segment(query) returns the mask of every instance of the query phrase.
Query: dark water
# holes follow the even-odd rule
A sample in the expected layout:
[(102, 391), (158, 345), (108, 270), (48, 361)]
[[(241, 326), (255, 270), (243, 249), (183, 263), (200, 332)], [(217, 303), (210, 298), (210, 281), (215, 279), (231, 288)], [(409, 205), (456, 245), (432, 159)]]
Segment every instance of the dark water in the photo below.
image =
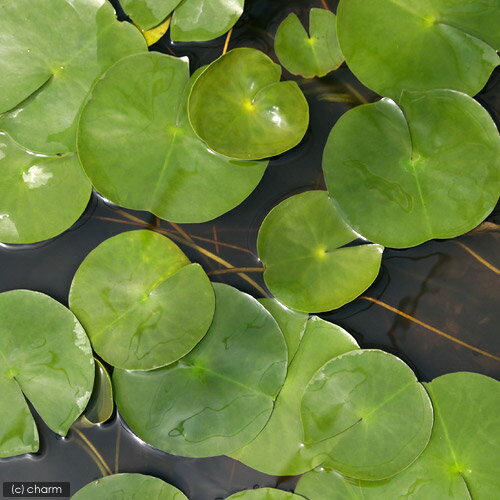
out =
[[(454, 240), (433, 241), (408, 250), (385, 250), (381, 274), (365, 295), (380, 302), (361, 298), (324, 317), (342, 326), (352, 333), (363, 347), (378, 347), (397, 354), (413, 367), (421, 380), (428, 380), (448, 372), (470, 370), (500, 379), (500, 338), (498, 334), (500, 318), (495, 302), (499, 292), (500, 257), (498, 251), (500, 214), (497, 210), (478, 230)], [(239, 490), (262, 486), (274, 486), (287, 490), (293, 490), (296, 479), (265, 476), (229, 458), (189, 459), (171, 456), (153, 449), (132, 436), (116, 416), (107, 424), (87, 428), (77, 422), (65, 440), (56, 436), (39, 421), (41, 433), (41, 453), (0, 460), (0, 481), (71, 481), (72, 493), (102, 474), (81, 434), (96, 448), (112, 471), (145, 473), (155, 475), (177, 486), (192, 500), (219, 500)], [(321, 155), (329, 131), (340, 115), (364, 100), (376, 100), (377, 96), (357, 82), (345, 66), (324, 78), (305, 81), (297, 78), (310, 103), (311, 126), (305, 139), (297, 148), (271, 161), (263, 181), (246, 201), (234, 210), (210, 223), (182, 226), (195, 243), (237, 267), (259, 267), (255, 241), (258, 228), (265, 214), (277, 203), (293, 193), (324, 186), (321, 170)], [(0, 246), (0, 291), (23, 288), (45, 292), (65, 304), (72, 276), (86, 255), (102, 241), (122, 231), (158, 225), (156, 219), (148, 213), (125, 211), (111, 205), (94, 195), (83, 217), (73, 228), (53, 240), (30, 246)], [(310, 6), (321, 6), (320, 2), (280, 0), (248, 0), (246, 12), (234, 31), (229, 47), (252, 46), (272, 55), (273, 33), (289, 11), (305, 13)], [(203, 44), (172, 44), (165, 37), (152, 48), (163, 52), (189, 56), (193, 70), (220, 55), (224, 42), (223, 38)], [(202, 264), (214, 280), (228, 283), (259, 297), (259, 289), (235, 274), (220, 274), (222, 266), (196, 249), (191, 241), (181, 246), (192, 260)], [(498, 122), (500, 118), (500, 74), (498, 70), (478, 98)], [(161, 229), (185, 240), (172, 224), (162, 221)], [(264, 286), (260, 273), (248, 273), (258, 286)], [(127, 214), (142, 220), (139, 224), (127, 218)]]

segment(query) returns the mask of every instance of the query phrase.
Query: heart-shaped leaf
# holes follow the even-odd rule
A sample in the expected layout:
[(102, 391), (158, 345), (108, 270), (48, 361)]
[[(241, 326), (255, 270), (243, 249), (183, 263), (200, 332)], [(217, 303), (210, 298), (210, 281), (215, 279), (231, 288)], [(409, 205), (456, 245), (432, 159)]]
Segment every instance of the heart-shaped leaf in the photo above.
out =
[(227, 498), (227, 500), (302, 500), (302, 497), (289, 492), (271, 488), (257, 488), (259, 489), (248, 490), (239, 492), (234, 494)]
[(17, 0), (4, 2), (0, 6), (0, 128), (11, 135), (18, 143), (31, 150), (47, 154), (75, 152), (77, 120), (82, 104), (95, 79), (117, 60), (129, 54), (146, 50), (146, 44), (139, 31), (129, 24), (118, 22), (111, 4), (104, 0), (54, 0), (48, 1)]
[(17, 145), (8, 135), (0, 133), (0, 241), (13, 244), (31, 243), (51, 238), (61, 233), (72, 225), (81, 215), (88, 203), (92, 189), (90, 183), (82, 170), (75, 153), (61, 156), (49, 156), (37, 155)]
[(153, 231), (139, 230), (119, 234), (103, 242), (87, 256), (75, 274), (70, 291), (70, 307), (85, 327), (95, 351), (106, 361), (114, 366), (130, 370), (149, 370), (170, 364), (188, 353), (205, 335), (213, 319), (215, 301), (213, 289), (207, 276), (199, 264), (192, 264), (178, 247), (169, 239)]
[(342, 328), (313, 316), (309, 321), (295, 356), (291, 362), (284, 385), (277, 398), (274, 410), (266, 426), (255, 439), (232, 456), (250, 467), (271, 475), (301, 475), (322, 461), (317, 459), (331, 450), (328, 442), (309, 447), (305, 446), (301, 417), (301, 400), (307, 385), (317, 370), (333, 358), (347, 352), (358, 348), (356, 341)]
[(369, 239), (389, 247), (401, 248), (414, 246), (433, 238), (452, 238), (472, 229), (482, 222), (495, 206), (500, 192), (500, 138), (495, 125), (489, 115), (476, 101), (464, 94), (447, 90), (434, 90), (426, 92), (404, 92), (398, 105), (388, 99), (354, 108), (340, 118), (332, 130), (324, 152), (323, 167), (329, 191), (354, 229)]
[(72, 500), (149, 500), (157, 499), (168, 500), (187, 500), (187, 497), (179, 490), (173, 486), (155, 477), (140, 474), (130, 473), (122, 473), (101, 478), (88, 484), (71, 497)]
[(215, 151), (229, 157), (250, 160), (270, 157), (285, 152), (299, 143), (305, 134), (309, 123), (308, 104), (298, 85), (291, 81), (280, 82), (281, 68), (262, 52), (249, 48), (238, 48), (228, 52), (212, 63), (195, 82), (189, 98), (189, 118), (196, 133)]
[(287, 199), (271, 210), (263, 222), (258, 235), (258, 248), (259, 258), (265, 265), (264, 279), (269, 289), (277, 299), (289, 307), (300, 311), (311, 312), (327, 311), (341, 306), (357, 297), (371, 285), (379, 271), (383, 247), (376, 245), (343, 246), (358, 238), (353, 230), (345, 223), (325, 191), (307, 191)]
[(263, 176), (267, 163), (235, 161), (214, 153), (198, 138), (192, 129), (187, 116), (187, 97), (191, 87), (198, 74), (189, 79), (188, 61), (156, 53), (129, 56), (113, 66), (96, 85), (81, 115), (78, 143), (78, 151), (83, 167), (98, 191), (111, 201), (129, 208), (150, 211), (164, 219), (180, 222), (203, 222), (214, 218), (230, 210), (243, 201), (253, 190)]
[(500, 9), (497, 1), (470, 0), (466, 2), (459, 0), (427, 0), (423, 1), (405, 0), (341, 0), (338, 10), (338, 34), (340, 45), (350, 69), (367, 86), (382, 95), (397, 99), (402, 90), (454, 89), (472, 95), (480, 91), (499, 62), (496, 50), (500, 49)]
[(500, 383), (492, 379), (475, 373), (459, 372), (442, 376), (425, 385), (433, 403), (436, 417), (432, 434), (428, 447), (412, 465), (391, 479), (383, 481), (359, 481), (346, 478), (332, 471), (320, 470), (306, 474), (299, 482), (296, 492), (311, 500), (323, 500), (334, 490), (337, 500), (385, 500), (395, 498), (416, 499), (463, 500), (496, 498), (500, 489), (500, 480), (498, 473), (500, 466), (500, 427), (498, 416), (500, 409)]
[(286, 344), (279, 328), (269, 312), (253, 298), (227, 285), (215, 284), (216, 308), (213, 322), (206, 336), (188, 355), (174, 365), (150, 372), (135, 372), (115, 370), (113, 378), (117, 406), (121, 415), (131, 430), (148, 443), (171, 454), (195, 457), (212, 456), (231, 453), (255, 438), (265, 425), (272, 411), (274, 401), (284, 381), (287, 364)]
[(290, 73), (310, 78), (323, 76), (337, 68), (341, 65), (344, 59), (337, 40), (337, 22), (335, 14), (325, 9), (312, 8), (310, 12), (308, 33), (295, 13), (291, 13), (280, 25), (276, 33), (274, 46), (276, 54), (280, 62)]
[(419, 384), (412, 370), (398, 358), (388, 353), (376, 350), (359, 350), (344, 354), (326, 363), (314, 376), (305, 390), (301, 407), (306, 446), (321, 443), (325, 450), (328, 440), (330, 451), (325, 451), (322, 458), (325, 464), (350, 477), (368, 480), (376, 480), (391, 477), (410, 465), (422, 452), (428, 444), (432, 429), (433, 415), (431, 402), (423, 386)]
[(95, 359), (95, 367), (96, 369), (94, 383), (92, 394), (84, 413), (84, 419), (91, 424), (97, 425), (105, 422), (111, 418), (114, 408), (114, 403), (112, 385), (111, 379), (107, 370), (101, 362), (97, 359)]
[(38, 451), (39, 445), (38, 432), (25, 398), (29, 400), (50, 429), (59, 434), (65, 436), (70, 426), (85, 408), (91, 395), (94, 378), (94, 360), (89, 341), (81, 325), (71, 312), (53, 299), (41, 293), (23, 290), (0, 293), (0, 458)]

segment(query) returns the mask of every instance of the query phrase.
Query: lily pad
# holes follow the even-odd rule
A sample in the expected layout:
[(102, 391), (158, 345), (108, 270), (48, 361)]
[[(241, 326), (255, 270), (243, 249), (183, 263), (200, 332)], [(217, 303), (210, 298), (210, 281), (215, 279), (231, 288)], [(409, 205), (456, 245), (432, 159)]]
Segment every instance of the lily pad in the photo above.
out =
[(344, 59), (337, 40), (337, 20), (335, 14), (325, 9), (312, 8), (310, 12), (308, 33), (295, 13), (291, 13), (280, 25), (276, 33), (274, 46), (276, 54), (280, 62), (290, 73), (308, 78), (321, 77), (338, 68), (343, 63)]
[(281, 67), (259, 50), (248, 48), (238, 48), (228, 52), (215, 61), (202, 73), (193, 86), (188, 103), (190, 121), (195, 131), (214, 151), (229, 157), (248, 160), (265, 158), (280, 154), (297, 145), (302, 139), (307, 129), (309, 121), (308, 104), (298, 85), (291, 81), (280, 81)]
[(278, 300), (289, 307), (303, 312), (320, 312), (338, 308), (357, 297), (371, 285), (379, 271), (383, 249), (380, 245), (366, 244), (345, 247), (343, 246), (357, 239), (358, 235), (346, 224), (325, 191), (308, 191), (286, 199), (270, 211), (263, 222), (258, 235), (258, 256), (265, 266), (264, 279), (269, 289)]
[(423, 386), (419, 384), (412, 370), (398, 358), (386, 352), (375, 350), (360, 350), (341, 355), (325, 364), (315, 375), (306, 388), (301, 407), (306, 446), (331, 440), (329, 452), (325, 452), (323, 460), (326, 465), (350, 477), (368, 480), (377, 480), (391, 477), (410, 465), (422, 452), (428, 444), (432, 429), (433, 413), (431, 402)]
[(183, 0), (119, 0), (122, 7), (134, 22), (144, 30), (150, 30), (156, 27), (166, 20), (167, 18), (182, 1)]
[(301, 401), (306, 387), (316, 371), (333, 358), (359, 348), (356, 342), (344, 329), (313, 316), (309, 321), (295, 356), (290, 365), (284, 385), (276, 401), (274, 410), (265, 428), (254, 440), (232, 456), (250, 467), (271, 475), (299, 475), (309, 470), (320, 463), (325, 451), (331, 451), (328, 440), (311, 447), (305, 446), (301, 416)]
[(172, 366), (149, 372), (134, 372), (115, 370), (113, 378), (117, 406), (121, 415), (133, 432), (146, 442), (168, 453), (192, 457), (204, 457), (231, 453), (255, 438), (265, 425), (272, 411), (275, 399), (284, 381), (287, 365), (286, 345), (281, 331), (269, 312), (253, 298), (227, 285), (214, 284), (216, 296), (216, 308), (212, 326), (207, 334), (191, 353)]
[(296, 492), (311, 500), (322, 500), (334, 491), (339, 500), (386, 500), (390, 498), (455, 500), (486, 499), (495, 498), (500, 490), (500, 480), (498, 473), (500, 466), (500, 424), (498, 420), (500, 409), (500, 384), (492, 379), (475, 373), (459, 372), (442, 376), (425, 385), (433, 403), (436, 416), (431, 439), (427, 448), (411, 466), (389, 480), (368, 482), (348, 479), (332, 471), (320, 470), (306, 474), (299, 482)]
[(151, 500), (155, 499), (168, 500), (187, 500), (187, 497), (179, 490), (173, 486), (155, 477), (140, 474), (130, 473), (123, 473), (108, 476), (92, 482), (81, 489), (70, 498), (73, 500), (142, 500), (146, 499)]
[(57, 236), (76, 222), (85, 209), (90, 199), (92, 188), (80, 165), (76, 154), (68, 154), (61, 156), (49, 156), (37, 155), (19, 146), (7, 135), (0, 132), (0, 241), (7, 243), (24, 244), (45, 240)]
[(496, 50), (500, 49), (500, 9), (497, 1), (472, 0), (465, 2), (457, 0), (428, 0), (424, 1), (402, 0), (341, 0), (338, 10), (338, 34), (340, 45), (350, 70), (367, 86), (382, 95), (398, 99), (402, 90), (454, 89), (472, 95), (480, 91), (499, 62)]
[(250, 194), (262, 178), (268, 162), (244, 162), (233, 160), (214, 153), (198, 138), (192, 129), (187, 116), (187, 96), (199, 72), (189, 79), (189, 61), (157, 53), (148, 53), (128, 57), (117, 63), (99, 80), (82, 112), (79, 130), (78, 151), (83, 167), (97, 190), (114, 203), (134, 209), (150, 211), (164, 219), (179, 222), (203, 222), (214, 218), (234, 208)]
[(29, 400), (49, 428), (64, 437), (69, 428), (85, 408), (91, 395), (94, 378), (94, 360), (89, 341), (81, 325), (71, 312), (53, 299), (41, 293), (25, 290), (16, 290), (0, 293), (0, 422), (0, 458), (38, 451), (39, 441), (36, 425), (25, 398)]
[(119, 234), (103, 242), (87, 256), (75, 274), (70, 291), (70, 307), (85, 327), (94, 349), (105, 361), (114, 366), (130, 370), (149, 370), (170, 364), (188, 353), (205, 335), (213, 319), (215, 300), (211, 283), (199, 264), (191, 264), (182, 251), (169, 239), (153, 231), (139, 230)]
[(98, 359), (94, 359), (96, 371), (95, 375), (93, 391), (84, 413), (84, 417), (87, 422), (95, 425), (103, 423), (110, 419), (113, 413), (114, 407), (112, 384), (111, 379), (106, 368), (104, 366)]
[(402, 248), (414, 246), (433, 238), (452, 238), (468, 231), (480, 224), (494, 208), (500, 192), (500, 138), (495, 125), (485, 109), (467, 95), (447, 90), (434, 90), (426, 92), (404, 92), (398, 104), (388, 99), (354, 108), (342, 116), (332, 130), (324, 152), (323, 167), (329, 192), (338, 204), (353, 228), (367, 238), (389, 247)]
[(31, 150), (47, 154), (75, 152), (77, 120), (82, 104), (95, 79), (116, 61), (127, 55), (146, 50), (146, 43), (139, 31), (128, 23), (118, 23), (112, 6), (105, 0), (53, 0), (49, 1), (18, 0), (3, 2), (0, 6), (0, 100), (0, 128), (10, 134), (18, 143)]
[(301, 500), (301, 497), (292, 493), (281, 490), (270, 488), (257, 488), (259, 489), (248, 490), (236, 493), (227, 498), (227, 500)]

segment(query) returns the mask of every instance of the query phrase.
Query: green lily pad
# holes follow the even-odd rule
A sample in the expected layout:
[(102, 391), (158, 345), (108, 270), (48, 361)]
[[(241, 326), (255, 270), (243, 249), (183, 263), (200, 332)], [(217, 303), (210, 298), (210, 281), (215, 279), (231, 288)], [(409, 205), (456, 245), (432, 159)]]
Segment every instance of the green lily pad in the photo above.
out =
[(498, 418), (500, 410), (500, 384), (492, 379), (475, 373), (459, 372), (442, 376), (425, 385), (433, 403), (436, 417), (429, 445), (413, 464), (391, 479), (383, 481), (360, 481), (348, 479), (332, 471), (320, 470), (306, 474), (299, 482), (296, 492), (311, 500), (322, 500), (334, 491), (338, 500), (383, 500), (398, 498), (417, 500), (463, 500), (496, 498), (500, 489), (500, 480), (498, 473), (500, 466), (500, 424)]
[(84, 173), (75, 154), (69, 154), (61, 156), (49, 156), (37, 155), (17, 145), (8, 135), (0, 133), (0, 241), (17, 244), (31, 243), (48, 239), (57, 236), (76, 222), (85, 209), (91, 196), (92, 187)]
[(173, 486), (155, 477), (140, 474), (130, 473), (122, 473), (101, 478), (88, 484), (71, 497), (72, 500), (151, 500), (155, 499), (168, 500), (187, 500), (187, 497), (179, 490)]
[(53, 299), (43, 294), (26, 290), (16, 290), (0, 293), (0, 458), (38, 451), (39, 441), (36, 425), (25, 398), (29, 400), (48, 427), (58, 434), (65, 436), (69, 428), (85, 408), (91, 395), (94, 378), (94, 360), (89, 341), (81, 325), (71, 312)]
[(422, 452), (428, 444), (432, 429), (433, 413), (431, 402), (423, 386), (419, 384), (412, 370), (398, 358), (386, 352), (375, 350), (360, 350), (341, 355), (325, 364), (315, 375), (306, 388), (301, 407), (306, 446), (331, 440), (330, 451), (324, 453), (323, 460), (326, 465), (350, 477), (368, 480), (377, 480), (391, 477), (410, 465)]
[(260, 228), (257, 241), (259, 257), (265, 266), (264, 279), (269, 289), (278, 300), (289, 307), (303, 312), (320, 312), (337, 308), (354, 299), (369, 287), (375, 279), (379, 271), (383, 247), (371, 244), (343, 247), (359, 236), (346, 224), (325, 191), (308, 191), (286, 199), (270, 211)]
[(191, 353), (174, 365), (150, 372), (134, 372), (115, 370), (113, 378), (117, 406), (121, 415), (133, 432), (146, 442), (168, 453), (192, 457), (204, 457), (231, 453), (255, 438), (265, 425), (272, 411), (274, 402), (285, 378), (287, 363), (286, 343), (277, 324), (268, 311), (253, 298), (227, 285), (215, 284), (216, 308), (213, 322), (207, 334)]
[(308, 315), (297, 311), (292, 310), (284, 306), (275, 299), (268, 298), (258, 299), (258, 300), (272, 315), (278, 324), (285, 338), (288, 354), (288, 364), (290, 364), (298, 349), (306, 328), (308, 319)]
[(307, 385), (318, 369), (334, 357), (359, 348), (356, 342), (344, 329), (313, 316), (309, 321), (295, 356), (290, 365), (284, 385), (276, 401), (274, 410), (265, 428), (255, 439), (232, 456), (247, 465), (262, 472), (273, 475), (299, 475), (318, 465), (318, 457), (322, 457), (325, 451), (330, 451), (329, 441), (325, 441), (314, 446), (309, 447), (305, 445), (301, 417), (301, 400)]
[(190, 80), (188, 61), (157, 53), (148, 53), (128, 57), (117, 63), (99, 80), (82, 112), (79, 130), (78, 151), (83, 167), (97, 190), (114, 203), (134, 209), (150, 211), (164, 219), (179, 222), (204, 222), (223, 214), (241, 203), (255, 188), (264, 174), (268, 162), (245, 162), (232, 160), (214, 153), (198, 138), (190, 126), (187, 114), (187, 97), (199, 71)]
[(458, 92), (446, 90), (435, 90), (426, 92), (404, 92), (398, 105), (388, 99), (354, 108), (340, 118), (332, 130), (324, 152), (323, 167), (329, 192), (339, 205), (352, 227), (368, 239), (390, 247), (401, 248), (414, 246), (433, 238), (452, 238), (468, 231), (480, 224), (494, 208), (500, 192), (500, 138), (494, 123), (486, 111), (473, 99)]
[(295, 13), (291, 13), (280, 25), (276, 33), (274, 45), (276, 54), (280, 62), (290, 73), (308, 78), (321, 77), (338, 68), (343, 63), (344, 59), (337, 40), (337, 20), (335, 14), (325, 9), (311, 8), (310, 13), (308, 33)]
[(257, 488), (259, 489), (248, 490), (239, 492), (234, 494), (227, 498), (227, 500), (302, 500), (302, 497), (289, 492), (271, 488)]
[(169, 239), (153, 231), (139, 230), (119, 234), (103, 242), (87, 256), (75, 274), (71, 287), (69, 299), (71, 308), (85, 327), (95, 351), (107, 362), (113, 366), (130, 370), (149, 370), (170, 364), (188, 353), (205, 335), (213, 319), (215, 300), (211, 283), (199, 264), (191, 264), (182, 251)]
[(116, 61), (127, 55), (146, 50), (146, 44), (140, 32), (128, 23), (117, 22), (112, 6), (106, 0), (53, 0), (49, 2), (26, 0), (4, 1), (0, 7), (0, 129), (9, 133), (18, 143), (31, 150), (47, 154), (75, 152), (77, 120), (82, 104), (95, 79)]
[(458, 0), (427, 0), (423, 1), (401, 0), (341, 0), (338, 10), (338, 34), (340, 45), (350, 70), (367, 86), (382, 95), (398, 99), (402, 90), (454, 89), (472, 95), (480, 91), (499, 62), (496, 50), (500, 49), (500, 9), (497, 1), (472, 0), (465, 2)]
[(307, 129), (309, 121), (308, 104), (298, 85), (291, 81), (280, 82), (281, 68), (262, 52), (249, 48), (238, 48), (228, 52), (208, 66), (195, 83), (190, 94), (188, 106), (190, 121), (195, 131), (214, 151), (229, 157), (248, 160), (265, 158), (280, 154), (297, 145), (302, 139)]
[(174, 10), (183, 0), (120, 0), (120, 4), (124, 10), (133, 21), (144, 30), (150, 30), (161, 24)]
[(84, 413), (84, 417), (86, 421), (94, 425), (101, 424), (110, 419), (113, 413), (114, 407), (112, 384), (111, 379), (107, 370), (101, 362), (97, 359), (94, 359), (96, 371), (95, 375), (93, 391)]

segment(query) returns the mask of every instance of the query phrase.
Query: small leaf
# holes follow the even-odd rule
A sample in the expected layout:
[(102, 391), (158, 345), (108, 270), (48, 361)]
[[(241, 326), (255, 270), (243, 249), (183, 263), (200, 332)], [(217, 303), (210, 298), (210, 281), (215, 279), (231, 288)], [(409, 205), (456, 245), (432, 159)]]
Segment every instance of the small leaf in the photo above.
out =
[(227, 497), (227, 500), (304, 500), (300, 496), (284, 491), (276, 489), (270, 488), (257, 488), (259, 489), (248, 490), (239, 492)]
[(91, 397), (84, 413), (84, 418), (90, 423), (95, 425), (104, 423), (111, 418), (114, 408), (113, 393), (111, 379), (106, 369), (98, 359), (94, 359), (95, 363), (96, 372), (94, 381), (94, 385)]

